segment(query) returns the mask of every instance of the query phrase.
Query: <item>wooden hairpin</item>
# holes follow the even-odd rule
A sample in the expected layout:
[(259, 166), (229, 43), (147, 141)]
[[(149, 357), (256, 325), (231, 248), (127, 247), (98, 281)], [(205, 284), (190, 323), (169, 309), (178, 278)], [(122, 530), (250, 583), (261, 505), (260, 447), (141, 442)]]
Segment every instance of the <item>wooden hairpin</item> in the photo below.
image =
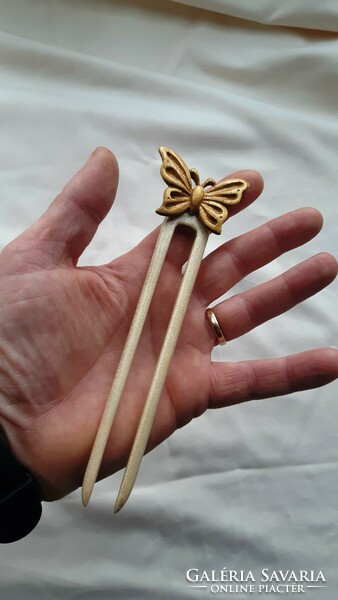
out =
[(82, 491), (82, 499), (84, 506), (88, 504), (95, 484), (115, 415), (141, 334), (155, 289), (174, 231), (178, 225), (184, 225), (193, 229), (196, 234), (172, 313), (155, 371), (116, 501), (114, 511), (118, 512), (126, 502), (133, 488), (147, 443), (159, 401), (192, 291), (210, 232), (220, 234), (222, 226), (228, 215), (227, 205), (235, 205), (240, 201), (243, 193), (249, 186), (247, 182), (241, 179), (222, 180), (216, 184), (214, 179), (208, 179), (201, 184), (197, 169), (189, 169), (180, 156), (168, 148), (162, 147), (158, 149), (162, 159), (161, 175), (168, 187), (164, 190), (163, 203), (155, 212), (166, 217), (163, 222), (121, 358), (98, 430), (84, 477)]

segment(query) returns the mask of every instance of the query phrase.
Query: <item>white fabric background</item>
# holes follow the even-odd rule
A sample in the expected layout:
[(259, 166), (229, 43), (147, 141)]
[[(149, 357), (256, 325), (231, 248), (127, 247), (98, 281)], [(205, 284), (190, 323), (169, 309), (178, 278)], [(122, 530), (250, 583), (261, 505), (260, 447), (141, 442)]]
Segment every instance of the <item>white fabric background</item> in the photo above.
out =
[[(338, 11), (336, 2), (199, 0), (195, 2), (86, 0), (0, 0), (0, 190), (0, 245), (4, 245), (35, 220), (95, 147), (103, 145), (113, 149), (120, 163), (120, 185), (116, 203), (80, 263), (103, 263), (131, 248), (160, 221), (154, 211), (163, 193), (158, 145), (171, 146), (204, 176), (218, 179), (235, 169), (254, 168), (262, 172), (266, 188), (261, 198), (224, 227), (223, 240), (294, 208), (309, 205), (321, 209), (326, 223), (318, 238), (251, 275), (235, 289), (246, 289), (275, 275), (321, 250), (337, 252), (337, 51)], [(190, 568), (251, 570), (258, 575), (261, 569), (323, 569), (328, 588), (307, 591), (305, 598), (333, 600), (337, 595), (338, 510), (337, 387), (335, 383), (324, 388), (206, 413), (145, 457), (134, 491), (124, 510), (117, 517), (111, 514), (121, 474), (97, 484), (90, 507), (82, 509), (79, 490), (58, 503), (45, 505), (42, 521), (32, 535), (13, 545), (0, 547), (0, 597), (7, 600), (102, 599), (191, 599), (209, 597), (211, 593), (187, 587), (185, 572)], [(214, 352), (216, 361), (279, 356), (318, 346), (335, 346), (337, 338), (336, 300), (337, 284), (286, 314)], [(235, 599), (273, 596), (232, 594)], [(210, 251), (222, 240), (214, 236), (207, 247)]]

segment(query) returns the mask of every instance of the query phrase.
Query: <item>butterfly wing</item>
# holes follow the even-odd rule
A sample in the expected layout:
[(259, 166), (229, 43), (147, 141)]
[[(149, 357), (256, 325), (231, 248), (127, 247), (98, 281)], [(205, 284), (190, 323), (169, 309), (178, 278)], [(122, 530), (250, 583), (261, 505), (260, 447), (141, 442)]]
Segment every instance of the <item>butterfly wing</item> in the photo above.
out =
[(203, 223), (212, 231), (217, 234), (220, 234), (222, 226), (228, 215), (227, 205), (235, 205), (241, 200), (243, 192), (249, 187), (247, 182), (238, 178), (237, 180), (225, 180), (217, 183), (205, 192), (202, 203), (199, 208), (199, 215)]
[(160, 147), (159, 150), (162, 160), (162, 165), (160, 171), (162, 177), (169, 187), (178, 188), (188, 196), (192, 193), (191, 177), (190, 172), (187, 166), (180, 156), (170, 149), (164, 147)]
[(190, 206), (190, 198), (179, 189), (177, 188), (166, 188), (164, 192), (162, 205), (156, 210), (156, 213), (165, 216), (169, 216), (178, 215), (184, 213)]
[(160, 147), (159, 152), (162, 158), (161, 175), (164, 180), (169, 186), (164, 192), (162, 205), (155, 212), (162, 215), (177, 215), (186, 211), (190, 205), (190, 199), (192, 192), (191, 175), (187, 166), (178, 154), (168, 148)]

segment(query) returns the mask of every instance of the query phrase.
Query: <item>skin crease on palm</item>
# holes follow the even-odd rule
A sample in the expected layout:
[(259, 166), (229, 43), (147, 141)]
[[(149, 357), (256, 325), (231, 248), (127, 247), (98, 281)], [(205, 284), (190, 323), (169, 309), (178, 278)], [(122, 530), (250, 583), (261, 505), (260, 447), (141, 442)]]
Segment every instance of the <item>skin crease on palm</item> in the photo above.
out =
[[(0, 256), (0, 424), (14, 454), (36, 477), (45, 500), (56, 500), (80, 486), (103, 410), (120, 357), (158, 233), (158, 227), (134, 249), (110, 263), (96, 267), (76, 267), (78, 259), (93, 237), (99, 224), (111, 208), (117, 187), (118, 169), (116, 159), (108, 149), (98, 148), (36, 223), (4, 248)], [(254, 230), (222, 244), (203, 260), (158, 408), (147, 448), (151, 449), (208, 408), (218, 408), (245, 401), (276, 396), (327, 384), (338, 377), (338, 351), (332, 348), (315, 349), (285, 358), (233, 363), (212, 363), (210, 353), (216, 342), (204, 316), (205, 309), (249, 273), (312, 239), (322, 228), (322, 217), (316, 209), (306, 207), (278, 217)], [(181, 277), (181, 268), (188, 256), (191, 244), (188, 233), (178, 230), (171, 245), (125, 391), (116, 416), (99, 475), (101, 479), (123, 467), (127, 460)], [(337, 275), (337, 263), (331, 255), (321, 252), (271, 281), (229, 298), (214, 309), (228, 340), (235, 339), (260, 324), (284, 312), (327, 286)], [(247, 180), (250, 186), (239, 205), (230, 209), (230, 217), (246, 207), (260, 195), (263, 186), (261, 176), (252, 170), (230, 174)], [(114, 228), (114, 213), (110, 217)]]

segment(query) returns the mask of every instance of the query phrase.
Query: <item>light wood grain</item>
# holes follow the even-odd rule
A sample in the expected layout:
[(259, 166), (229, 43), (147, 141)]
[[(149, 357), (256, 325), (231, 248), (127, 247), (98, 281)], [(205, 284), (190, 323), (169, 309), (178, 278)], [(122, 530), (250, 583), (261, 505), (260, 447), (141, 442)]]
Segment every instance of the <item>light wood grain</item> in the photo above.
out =
[[(193, 228), (196, 232), (196, 236), (182, 283), (173, 312), (151, 388), (140, 424), (142, 436), (138, 432), (133, 448), (131, 457), (128, 463), (129, 467), (126, 472), (127, 478), (124, 482), (122, 491), (126, 489), (126, 481), (131, 482), (130, 473), (134, 473), (134, 482), (142, 457), (141, 450), (146, 444), (148, 438), (158, 402), (186, 309), (202, 257), (209, 233), (194, 216), (185, 213), (174, 220), (166, 218), (161, 227), (159, 235), (126, 342), (111, 390), (109, 394), (89, 460), (83, 481), (82, 492), (82, 501), (85, 507), (90, 499), (99, 471), (114, 419), (138, 344), (155, 289), (174, 231), (178, 225), (186, 225)], [(177, 318), (177, 325), (173, 322)]]

